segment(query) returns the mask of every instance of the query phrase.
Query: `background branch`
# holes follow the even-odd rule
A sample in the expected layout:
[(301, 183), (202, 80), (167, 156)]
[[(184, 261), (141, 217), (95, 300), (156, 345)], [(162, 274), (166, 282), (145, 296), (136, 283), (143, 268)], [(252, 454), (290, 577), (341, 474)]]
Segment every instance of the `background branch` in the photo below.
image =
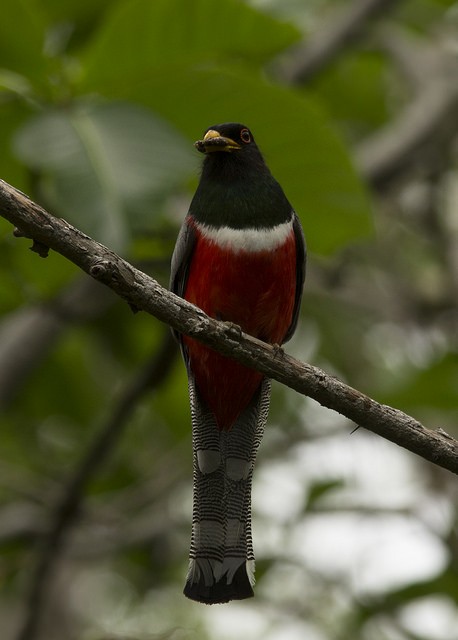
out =
[(293, 56), (286, 64), (282, 65), (279, 74), (283, 79), (292, 84), (300, 84), (308, 81), (340, 53), (348, 44), (356, 39), (360, 34), (364, 34), (364, 29), (369, 21), (373, 19), (379, 14), (388, 11), (396, 0), (356, 0), (337, 14), (335, 18), (327, 21), (322, 28), (318, 28), (312, 38), (307, 38), (305, 42), (294, 48)]
[(0, 410), (6, 409), (15, 398), (18, 391), (32, 373), (39, 365), (52, 347), (59, 339), (67, 326), (94, 318), (115, 299), (105, 287), (101, 287), (96, 281), (82, 277), (85, 279), (77, 280), (67, 289), (52, 299), (43, 303), (19, 308), (4, 319), (0, 324)]
[[(387, 52), (412, 86), (413, 94), (407, 105), (383, 127), (359, 143), (355, 150), (356, 162), (362, 174), (372, 187), (380, 192), (396, 177), (403, 174), (414, 164), (424, 164), (437, 169), (437, 148), (446, 149), (452, 144), (457, 132), (458, 86), (456, 80), (458, 68), (454, 50), (444, 42), (435, 42), (433, 46), (420, 44), (392, 24), (385, 28), (382, 21), (382, 27), (377, 28), (373, 42)], [(330, 18), (309, 37), (276, 62), (273, 73), (283, 81), (294, 85), (306, 83), (329, 66), (349, 46), (361, 37), (367, 37), (369, 23), (386, 15), (397, 4), (392, 0), (356, 0), (347, 5)]]
[(113, 252), (73, 227), (65, 221), (52, 216), (22, 193), (0, 180), (0, 214), (19, 228), (22, 235), (30, 238), (41, 247), (48, 247), (60, 253), (96, 279), (110, 287), (133, 307), (144, 310), (177, 330), (199, 340), (223, 354), (251, 367), (332, 409), (342, 414), (359, 425), (453, 472), (458, 474), (458, 442), (440, 429), (435, 431), (427, 429), (412, 417), (398, 410), (381, 404), (317, 368), (294, 359), (281, 350), (235, 330), (233, 326), (211, 319), (202, 311), (160, 286), (156, 281), (132, 266)]
[(458, 130), (456, 114), (458, 107), (458, 85), (456, 81), (458, 66), (455, 58), (442, 52), (436, 55), (437, 59), (430, 72), (426, 71), (424, 81), (418, 88), (415, 97), (396, 118), (363, 141), (357, 147), (355, 153), (357, 162), (364, 176), (375, 189), (382, 190), (386, 183), (403, 173), (414, 162), (431, 163), (437, 167), (437, 153), (431, 154), (431, 145), (446, 147), (454, 140)]

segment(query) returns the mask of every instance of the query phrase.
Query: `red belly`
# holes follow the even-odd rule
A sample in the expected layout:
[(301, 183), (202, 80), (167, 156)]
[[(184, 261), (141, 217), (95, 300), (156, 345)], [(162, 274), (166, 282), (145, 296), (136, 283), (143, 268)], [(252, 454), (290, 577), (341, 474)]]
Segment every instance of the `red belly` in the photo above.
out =
[[(221, 249), (199, 237), (197, 243), (190, 268), (184, 297), (213, 317), (240, 325), (244, 332), (270, 343), (281, 344), (292, 321), (296, 288), (296, 253), (295, 240), (293, 231), (284, 244), (273, 251), (252, 253), (244, 252), (235, 253)], [(214, 414), (220, 429), (229, 429), (239, 414), (248, 404), (263, 378), (261, 374), (225, 357), (196, 341), (185, 336), (184, 341), (189, 354), (190, 362), (197, 386), (205, 402)]]

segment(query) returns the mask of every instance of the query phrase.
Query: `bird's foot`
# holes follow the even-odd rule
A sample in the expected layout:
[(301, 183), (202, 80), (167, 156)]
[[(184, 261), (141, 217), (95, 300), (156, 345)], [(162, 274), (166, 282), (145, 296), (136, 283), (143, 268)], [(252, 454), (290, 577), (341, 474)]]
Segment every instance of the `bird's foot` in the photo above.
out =
[(285, 356), (285, 352), (283, 348), (280, 344), (276, 343), (275, 343), (271, 345), (273, 350), (274, 356), (275, 357), (279, 357), (283, 358)]
[(232, 335), (238, 338), (240, 338), (243, 332), (242, 331), (241, 327), (237, 324), (229, 321), (225, 321), (226, 329), (226, 331), (229, 336)]

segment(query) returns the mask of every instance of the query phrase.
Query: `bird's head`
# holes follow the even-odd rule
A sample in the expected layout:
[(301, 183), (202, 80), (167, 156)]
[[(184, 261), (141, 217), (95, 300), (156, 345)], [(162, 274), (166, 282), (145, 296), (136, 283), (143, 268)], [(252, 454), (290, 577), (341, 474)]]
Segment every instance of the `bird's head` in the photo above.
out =
[(256, 148), (253, 136), (249, 129), (245, 125), (237, 123), (223, 123), (225, 124), (214, 125), (208, 128), (204, 135), (203, 139), (195, 142), (195, 146), (198, 151), (206, 154), (222, 152), (227, 153), (238, 153), (241, 151)]
[(205, 133), (203, 139), (195, 142), (195, 148), (206, 156), (203, 165), (203, 174), (215, 177), (220, 175), (225, 182), (249, 175), (254, 179), (253, 173), (258, 178), (270, 173), (258, 148), (251, 132), (245, 125), (238, 123), (224, 123), (209, 127)]
[(191, 204), (190, 212), (198, 221), (217, 226), (223, 224), (236, 228), (251, 227), (280, 223), (290, 219), (292, 208), (281, 188), (270, 172), (250, 130), (243, 124), (230, 122), (211, 126), (205, 132), (203, 138), (195, 143), (197, 150), (205, 155), (198, 188)]

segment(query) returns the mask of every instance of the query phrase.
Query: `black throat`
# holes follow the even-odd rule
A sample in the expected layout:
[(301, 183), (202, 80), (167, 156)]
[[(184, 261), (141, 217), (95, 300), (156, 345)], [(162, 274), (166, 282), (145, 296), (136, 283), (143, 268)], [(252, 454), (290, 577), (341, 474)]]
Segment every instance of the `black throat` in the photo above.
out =
[(272, 175), (257, 147), (255, 145), (231, 152), (218, 151), (207, 154), (203, 163), (201, 178), (189, 211), (197, 221), (212, 226), (228, 226), (234, 228), (261, 228), (272, 227), (290, 220), (292, 215), (292, 208), (279, 184)]

